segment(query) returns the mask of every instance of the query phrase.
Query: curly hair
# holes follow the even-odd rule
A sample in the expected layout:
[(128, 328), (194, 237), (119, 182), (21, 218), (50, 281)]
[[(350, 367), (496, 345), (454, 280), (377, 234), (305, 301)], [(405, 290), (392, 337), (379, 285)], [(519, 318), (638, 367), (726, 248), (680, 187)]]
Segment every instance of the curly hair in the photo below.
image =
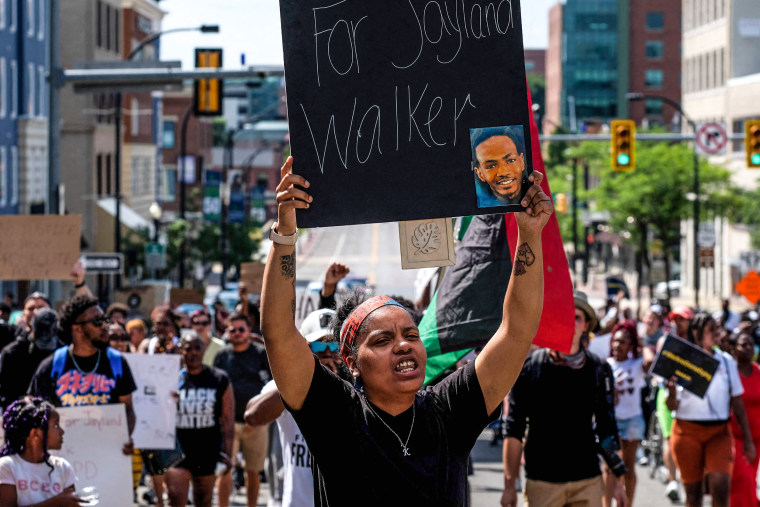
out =
[(633, 359), (638, 358), (640, 353), (640, 344), (636, 325), (634, 321), (628, 320), (629, 321), (618, 322), (613, 328), (611, 334), (612, 339), (610, 341), (610, 355), (612, 355), (612, 345), (615, 334), (620, 330), (630, 338), (631, 348), (630, 352)]
[(59, 338), (66, 344), (71, 344), (72, 340), (72, 327), (76, 321), (86, 310), (99, 304), (97, 299), (86, 295), (79, 295), (66, 302), (60, 312), (59, 320), (60, 334)]
[(53, 465), (49, 462), (50, 455), (47, 448), (48, 440), (48, 424), (54, 408), (52, 404), (42, 398), (27, 396), (12, 403), (5, 411), (3, 415), (3, 427), (5, 434), (5, 443), (0, 452), (0, 456), (8, 456), (14, 454), (19, 454), (24, 450), (27, 438), (33, 429), (43, 429), (43, 460), (53, 470)]

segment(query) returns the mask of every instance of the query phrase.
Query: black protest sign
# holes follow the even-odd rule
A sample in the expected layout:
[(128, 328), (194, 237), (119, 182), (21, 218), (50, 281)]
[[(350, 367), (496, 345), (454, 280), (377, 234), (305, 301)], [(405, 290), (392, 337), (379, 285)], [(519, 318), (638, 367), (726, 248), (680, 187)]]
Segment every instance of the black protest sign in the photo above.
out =
[[(321, 226), (461, 216), (520, 210), (519, 201), (527, 189), (532, 160), (519, 0), (280, 0), (290, 134), (295, 172), (307, 178), (314, 201), (309, 210), (298, 212), (300, 226)], [(470, 138), (478, 139), (476, 146), (489, 147), (488, 160), (474, 165)], [(482, 127), (503, 127), (505, 133), (493, 133), (488, 145)]]
[(673, 377), (677, 377), (677, 383), (699, 397), (703, 397), (719, 365), (718, 361), (699, 347), (677, 337), (670, 335), (666, 338), (662, 348), (656, 358), (652, 368), (652, 373), (662, 376), (667, 380)]

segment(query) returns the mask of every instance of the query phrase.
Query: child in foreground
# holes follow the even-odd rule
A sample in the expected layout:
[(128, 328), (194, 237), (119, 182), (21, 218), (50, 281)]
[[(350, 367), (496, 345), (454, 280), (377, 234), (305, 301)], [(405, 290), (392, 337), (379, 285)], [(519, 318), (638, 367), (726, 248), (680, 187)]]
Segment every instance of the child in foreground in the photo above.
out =
[(64, 458), (50, 455), (48, 451), (61, 449), (64, 431), (59, 425), (59, 415), (52, 405), (40, 398), (27, 397), (14, 402), (8, 407), (3, 416), (3, 426), (5, 433), (5, 444), (0, 451), (0, 507), (73, 507), (88, 503), (75, 495), (75, 474), (73, 468)]

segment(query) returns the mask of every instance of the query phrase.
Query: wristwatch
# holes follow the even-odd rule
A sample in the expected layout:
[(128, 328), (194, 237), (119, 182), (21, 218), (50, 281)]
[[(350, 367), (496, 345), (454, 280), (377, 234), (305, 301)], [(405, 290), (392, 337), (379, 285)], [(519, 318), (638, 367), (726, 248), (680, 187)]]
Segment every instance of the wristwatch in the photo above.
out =
[(295, 245), (298, 238), (298, 229), (291, 235), (286, 236), (278, 234), (275, 229), (279, 223), (275, 222), (270, 229), (269, 236), (270, 241), (274, 243), (285, 245)]

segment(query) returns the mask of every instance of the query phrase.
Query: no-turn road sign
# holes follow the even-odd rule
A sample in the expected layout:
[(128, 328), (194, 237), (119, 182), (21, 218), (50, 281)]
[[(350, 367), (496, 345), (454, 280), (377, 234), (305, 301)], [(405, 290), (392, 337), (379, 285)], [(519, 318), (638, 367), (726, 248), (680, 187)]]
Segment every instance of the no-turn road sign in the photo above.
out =
[(700, 123), (696, 133), (696, 144), (698, 153), (705, 155), (716, 155), (724, 153), (727, 145), (728, 137), (725, 124), (716, 122)]

